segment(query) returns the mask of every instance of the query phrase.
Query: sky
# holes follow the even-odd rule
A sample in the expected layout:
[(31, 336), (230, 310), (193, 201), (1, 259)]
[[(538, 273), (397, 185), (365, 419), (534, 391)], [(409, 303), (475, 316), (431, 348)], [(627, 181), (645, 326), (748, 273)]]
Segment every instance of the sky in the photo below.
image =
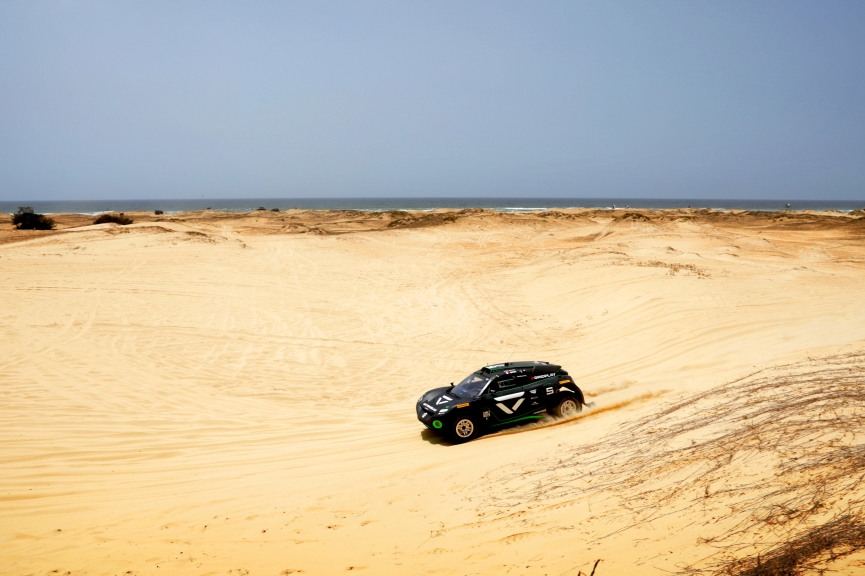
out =
[(291, 2), (3, 0), (0, 4), (0, 200), (43, 200), (304, 197), (587, 197), (859, 200), (865, 197), (865, 1), (585, 2), (432, 1), (428, 2)]

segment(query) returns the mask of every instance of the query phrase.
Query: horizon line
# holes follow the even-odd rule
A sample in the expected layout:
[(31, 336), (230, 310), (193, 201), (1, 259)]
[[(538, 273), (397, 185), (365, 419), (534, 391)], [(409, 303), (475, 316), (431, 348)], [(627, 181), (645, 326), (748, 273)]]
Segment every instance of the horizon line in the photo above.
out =
[(35, 202), (94, 202), (187, 201), (217, 201), (290, 200), (307, 201), (340, 200), (356, 201), (361, 200), (517, 200), (600, 200), (615, 201), (620, 200), (643, 201), (662, 200), (673, 201), (677, 200), (707, 202), (717, 201), (776, 202), (865, 202), (865, 197), (855, 199), (833, 198), (807, 198), (773, 197), (759, 198), (747, 197), (709, 197), (705, 198), (684, 196), (656, 196), (648, 197), (620, 196), (267, 196), (245, 197), (220, 196), (218, 197), (189, 197), (181, 198), (161, 197), (121, 198), (85, 198), (63, 199), (0, 199), (0, 203)]

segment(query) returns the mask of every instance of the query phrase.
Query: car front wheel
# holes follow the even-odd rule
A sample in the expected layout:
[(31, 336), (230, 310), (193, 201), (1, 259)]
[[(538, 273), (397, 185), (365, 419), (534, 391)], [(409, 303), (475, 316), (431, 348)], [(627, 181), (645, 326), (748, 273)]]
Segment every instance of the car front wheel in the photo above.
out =
[(452, 439), (458, 443), (466, 442), (475, 438), (479, 435), (479, 423), (473, 416), (460, 416), (455, 419), (451, 425), (450, 430)]
[(553, 415), (564, 418), (569, 418), (574, 416), (581, 412), (582, 406), (580, 402), (576, 398), (568, 396), (559, 401), (557, 405), (553, 407), (550, 411)]

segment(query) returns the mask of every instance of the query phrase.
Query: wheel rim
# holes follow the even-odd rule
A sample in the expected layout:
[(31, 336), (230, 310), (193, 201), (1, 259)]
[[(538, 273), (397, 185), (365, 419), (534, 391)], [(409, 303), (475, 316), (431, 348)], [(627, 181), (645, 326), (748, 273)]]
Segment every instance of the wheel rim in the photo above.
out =
[(455, 426), (455, 432), (458, 437), (462, 438), (466, 438), (470, 437), (473, 433), (475, 428), (473, 422), (468, 419), (462, 419), (457, 422)]
[(569, 417), (574, 415), (578, 412), (576, 403), (572, 400), (569, 399), (562, 402), (561, 406), (560, 411), (563, 416)]

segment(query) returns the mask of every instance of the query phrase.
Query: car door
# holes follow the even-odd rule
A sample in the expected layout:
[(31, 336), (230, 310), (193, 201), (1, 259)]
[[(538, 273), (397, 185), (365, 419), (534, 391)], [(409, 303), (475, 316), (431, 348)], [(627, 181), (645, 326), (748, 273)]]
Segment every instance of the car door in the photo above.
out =
[(491, 386), (488, 404), (495, 419), (499, 421), (508, 421), (519, 417), (531, 411), (532, 403), (525, 386), (531, 382), (527, 375), (521, 371), (509, 371), (497, 379)]

